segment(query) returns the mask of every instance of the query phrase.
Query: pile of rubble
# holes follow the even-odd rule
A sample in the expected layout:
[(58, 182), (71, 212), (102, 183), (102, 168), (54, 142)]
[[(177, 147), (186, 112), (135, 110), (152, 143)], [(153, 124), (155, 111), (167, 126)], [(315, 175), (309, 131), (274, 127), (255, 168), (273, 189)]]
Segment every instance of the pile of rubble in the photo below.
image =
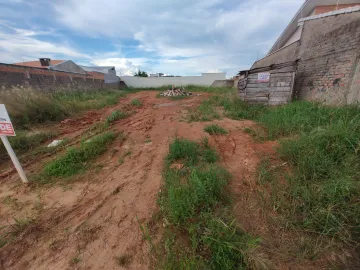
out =
[(183, 87), (179, 88), (176, 88), (172, 87), (172, 89), (167, 90), (164, 92), (160, 94), (160, 96), (164, 96), (168, 97), (173, 96), (191, 96), (194, 94), (191, 92), (186, 92), (184, 88)]

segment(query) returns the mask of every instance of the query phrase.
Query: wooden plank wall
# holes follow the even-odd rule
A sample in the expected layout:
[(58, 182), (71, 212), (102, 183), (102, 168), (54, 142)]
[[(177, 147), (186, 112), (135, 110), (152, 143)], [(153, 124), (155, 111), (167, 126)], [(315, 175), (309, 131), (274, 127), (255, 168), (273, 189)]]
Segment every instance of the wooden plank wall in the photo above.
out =
[(248, 75), (247, 77), (242, 80), (246, 80), (246, 85), (245, 89), (238, 89), (239, 97), (243, 100), (250, 103), (259, 103), (271, 105), (285, 104), (290, 102), (292, 98), (292, 94), (295, 72), (281, 72), (276, 73), (270, 72), (270, 82), (258, 82), (258, 73)]

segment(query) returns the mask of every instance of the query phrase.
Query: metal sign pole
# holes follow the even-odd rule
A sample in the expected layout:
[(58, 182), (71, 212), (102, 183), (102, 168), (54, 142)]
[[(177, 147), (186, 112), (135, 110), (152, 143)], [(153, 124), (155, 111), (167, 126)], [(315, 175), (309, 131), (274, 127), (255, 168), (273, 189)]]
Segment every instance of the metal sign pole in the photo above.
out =
[(1, 139), (12, 161), (21, 179), (24, 183), (28, 183), (28, 180), (17, 158), (15, 153), (12, 148), (6, 136), (0, 136)]

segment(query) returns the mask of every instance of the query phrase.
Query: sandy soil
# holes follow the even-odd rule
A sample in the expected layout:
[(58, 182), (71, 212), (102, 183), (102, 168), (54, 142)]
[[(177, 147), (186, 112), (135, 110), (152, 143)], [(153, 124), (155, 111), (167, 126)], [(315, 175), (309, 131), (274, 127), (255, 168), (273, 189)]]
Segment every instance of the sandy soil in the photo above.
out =
[[(163, 159), (168, 150), (168, 144), (176, 135), (197, 141), (204, 136), (208, 136), (211, 144), (217, 148), (221, 155), (221, 163), (234, 175), (231, 186), (236, 198), (236, 214), (245, 229), (255, 233), (260, 233), (267, 229), (254, 226), (254, 219), (258, 219), (260, 225), (262, 215), (252, 209), (245, 211), (242, 206), (250, 195), (256, 193), (257, 186), (254, 175), (261, 156), (273, 153), (277, 142), (255, 143), (250, 135), (243, 132), (243, 128), (256, 126), (252, 121), (236, 121), (225, 118), (221, 120), (214, 121), (230, 131), (227, 136), (210, 136), (202, 130), (207, 123), (187, 123), (182, 120), (188, 108), (197, 106), (207, 95), (176, 101), (156, 97), (156, 92), (139, 92), (122, 99), (119, 105), (94, 112), (89, 112), (73, 120), (65, 121), (57, 126), (62, 132), (60, 138), (65, 136), (75, 141), (80, 139), (81, 133), (93, 123), (104, 119), (115, 109), (130, 103), (131, 99), (138, 98), (144, 104), (131, 117), (115, 122), (112, 129), (124, 132), (127, 136), (126, 141), (116, 141), (108, 152), (98, 159), (96, 163), (100, 169), (91, 171), (78, 177), (77, 181), (71, 183), (38, 188), (24, 187), (14, 172), (4, 174), (0, 183), (0, 199), (2, 203), (6, 196), (17, 199), (16, 202), (1, 204), (0, 213), (0, 227), (14, 222), (12, 218), (36, 217), (37, 222), (29, 227), (19, 236), (17, 241), (8, 244), (0, 250), (0, 269), (121, 269), (114, 258), (125, 254), (131, 258), (128, 269), (148, 269), (150, 265), (148, 244), (143, 238), (140, 226), (150, 221), (157, 210), (156, 202), (158, 193), (161, 188)], [(44, 162), (54, 157), (45, 157), (37, 162), (26, 167), (27, 173), (33, 173), (41, 169)], [(125, 157), (122, 165), (117, 161), (128, 152), (132, 153)], [(11, 168), (11, 164), (4, 164), (1, 169)], [(236, 194), (248, 194), (240, 199)], [(72, 263), (73, 258), (79, 258), (78, 263)]]

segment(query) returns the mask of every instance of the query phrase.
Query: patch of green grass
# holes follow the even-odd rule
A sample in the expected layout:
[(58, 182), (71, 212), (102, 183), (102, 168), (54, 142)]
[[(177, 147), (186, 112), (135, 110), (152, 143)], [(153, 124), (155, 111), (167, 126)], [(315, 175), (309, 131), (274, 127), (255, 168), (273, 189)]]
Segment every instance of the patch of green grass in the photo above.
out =
[(201, 154), (202, 160), (206, 162), (207, 163), (214, 163), (218, 161), (219, 159), (219, 157), (215, 149), (210, 145), (207, 137), (203, 137), (201, 140)]
[(201, 144), (185, 139), (176, 137), (174, 141), (170, 144), (169, 149), (169, 153), (166, 159), (169, 165), (175, 162), (180, 162), (187, 166), (193, 166), (197, 165), (200, 161), (204, 161), (208, 163), (213, 163), (218, 160), (218, 156), (216, 152), (210, 145), (206, 137), (203, 138)]
[(77, 264), (81, 262), (81, 260), (80, 256), (75, 256), (77, 257), (73, 257), (70, 262), (71, 265), (73, 265)]
[(226, 130), (220, 126), (216, 124), (213, 124), (205, 126), (204, 131), (210, 134), (211, 135), (224, 135), (228, 133), (227, 130)]
[(179, 160), (183, 161), (186, 165), (194, 165), (198, 163), (199, 159), (200, 148), (198, 144), (195, 142), (186, 139), (178, 138), (179, 137), (175, 138), (174, 142), (170, 144), (169, 151), (169, 153), (167, 157), (168, 162), (171, 163)]
[(203, 121), (201, 122), (207, 121), (211, 121), (215, 119), (220, 119), (221, 117), (220, 113), (217, 111), (218, 103), (213, 101), (215, 100), (210, 98), (210, 99), (202, 101), (202, 102), (199, 107), (193, 110), (190, 110), (190, 112), (188, 116), (188, 121), (191, 122), (196, 122)]
[(243, 129), (244, 132), (248, 134), (253, 138), (255, 142), (263, 143), (267, 138), (267, 136), (266, 131), (260, 128), (255, 128), (255, 129), (248, 127), (247, 127)]
[(135, 99), (131, 100), (131, 105), (138, 107), (141, 107), (143, 105), (141, 101), (138, 99)]
[(294, 222), (303, 227), (327, 235), (336, 236), (345, 241), (359, 241), (360, 205), (357, 201), (360, 195), (360, 157), (359, 153), (360, 145), (360, 121), (356, 124), (350, 125), (339, 122), (326, 127), (316, 129), (308, 134), (304, 134), (297, 139), (290, 139), (281, 141), (280, 153), (284, 159), (288, 160), (293, 167), (293, 174), (288, 176), (289, 188), (289, 195), (291, 199), (291, 208), (284, 207)]
[(259, 184), (263, 184), (269, 182), (271, 182), (273, 178), (273, 175), (271, 171), (270, 170), (270, 162), (268, 158), (262, 158), (259, 165), (258, 164), (257, 173), (257, 181)]
[[(283, 214), (296, 226), (308, 231), (318, 232), (322, 235), (334, 237), (346, 243), (351, 243), (359, 241), (360, 205), (356, 202), (360, 195), (360, 186), (359, 182), (360, 176), (360, 108), (354, 106), (332, 107), (310, 102), (298, 101), (289, 104), (264, 110), (254, 118), (263, 125), (269, 139), (283, 138), (280, 142), (279, 152), (283, 160), (289, 162), (292, 172), (286, 176), (287, 182), (286, 186), (278, 184), (279, 177), (267, 168), (266, 163), (261, 163), (258, 172), (259, 182), (270, 182), (272, 200), (276, 202), (276, 209)], [(279, 186), (283, 186), (283, 192), (278, 192)]]
[(122, 255), (115, 258), (116, 261), (119, 266), (127, 268), (129, 267), (132, 261), (132, 256), (128, 254), (124, 254), (126, 255)]
[(106, 118), (106, 124), (109, 124), (115, 121), (126, 118), (127, 116), (128, 118), (128, 113), (120, 111), (121, 110), (116, 110), (112, 112), (111, 115)]
[(112, 132), (106, 132), (91, 139), (90, 141), (82, 143), (80, 147), (74, 148), (70, 148), (64, 156), (60, 157), (49, 163), (44, 167), (43, 171), (43, 175), (46, 177), (68, 177), (78, 173), (84, 170), (87, 166), (86, 162), (87, 162), (95, 158), (105, 152), (109, 144), (116, 138), (116, 134)]
[(167, 178), (166, 183), (168, 193), (162, 204), (162, 209), (170, 221), (175, 224), (183, 224), (190, 218), (194, 217), (198, 211), (207, 211), (217, 204), (223, 195), (224, 188), (229, 178), (229, 174), (221, 167), (214, 165), (210, 165), (203, 168), (198, 168), (196, 167), (191, 170), (187, 179), (186, 183), (182, 183), (181, 172), (170, 171), (165, 174)]
[[(165, 184), (159, 199), (160, 208), (167, 225), (158, 263), (159, 267), (165, 269), (237, 269), (244, 268), (248, 265), (247, 252), (257, 246), (258, 240), (254, 240), (239, 227), (234, 220), (230, 219), (231, 215), (228, 211), (226, 206), (230, 202), (226, 187), (231, 175), (222, 167), (214, 163), (218, 158), (216, 151), (210, 146), (207, 138), (203, 138), (200, 144), (185, 139), (175, 138), (174, 142), (169, 147), (169, 153), (166, 159), (164, 173)], [(184, 161), (185, 167), (179, 170), (170, 168), (172, 163), (180, 160)], [(210, 150), (211, 154), (206, 153)]]

